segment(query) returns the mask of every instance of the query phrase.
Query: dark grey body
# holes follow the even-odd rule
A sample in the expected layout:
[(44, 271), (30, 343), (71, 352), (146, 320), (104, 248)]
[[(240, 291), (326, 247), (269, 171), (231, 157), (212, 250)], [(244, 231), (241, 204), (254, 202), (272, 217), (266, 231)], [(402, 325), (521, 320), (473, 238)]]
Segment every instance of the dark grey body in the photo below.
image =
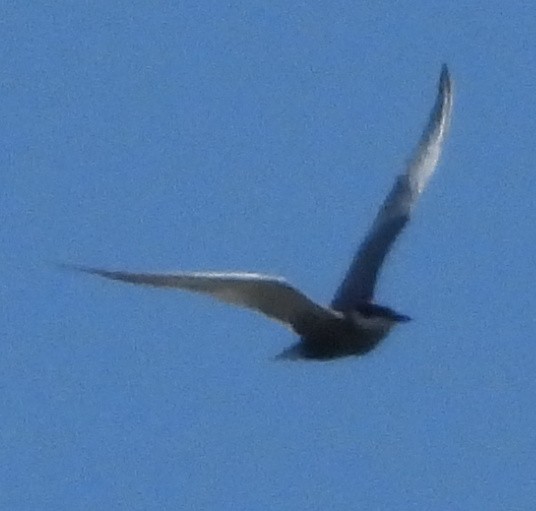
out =
[(344, 317), (318, 326), (317, 330), (301, 337), (299, 343), (290, 348), (291, 352), (286, 350), (281, 354), (281, 358), (289, 358), (290, 353), (298, 355), (300, 358), (326, 360), (355, 355), (360, 356), (369, 352), (385, 337), (386, 333), (381, 331), (361, 328), (349, 317)]
[(334, 311), (337, 315), (331, 318), (303, 317), (293, 322), (293, 329), (301, 336), (298, 343), (283, 351), (277, 358), (286, 359), (304, 358), (306, 359), (327, 360), (350, 356), (360, 356), (366, 354), (377, 346), (387, 335), (393, 326), (398, 323), (409, 321), (409, 317), (397, 313), (389, 308), (367, 302), (356, 304), (355, 310), (346, 312)]

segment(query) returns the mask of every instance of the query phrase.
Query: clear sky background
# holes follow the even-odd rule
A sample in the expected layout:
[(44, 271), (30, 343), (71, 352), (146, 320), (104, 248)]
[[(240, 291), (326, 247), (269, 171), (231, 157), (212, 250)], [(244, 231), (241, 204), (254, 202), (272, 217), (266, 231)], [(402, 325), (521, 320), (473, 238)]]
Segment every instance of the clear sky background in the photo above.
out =
[[(536, 501), (536, 217), (536, 6), (528, 2), (359, 2), (343, 0), (246, 2), (190, 1), (1, 2), (0, 9), (0, 154), (1, 174), (0, 309), (0, 508), (8, 510), (159, 510), (163, 509), (416, 510), (532, 510)], [(124, 285), (56, 270), (52, 262), (61, 261), (138, 270), (247, 270), (281, 274), (322, 303), (329, 301), (380, 204), (417, 141), (434, 100), (441, 63), (448, 62), (455, 84), (454, 120), (443, 159), (382, 276), (377, 300), (414, 317), (367, 357), (327, 363), (275, 363), (272, 358), (294, 340), (291, 333), (264, 318), (196, 296)]]

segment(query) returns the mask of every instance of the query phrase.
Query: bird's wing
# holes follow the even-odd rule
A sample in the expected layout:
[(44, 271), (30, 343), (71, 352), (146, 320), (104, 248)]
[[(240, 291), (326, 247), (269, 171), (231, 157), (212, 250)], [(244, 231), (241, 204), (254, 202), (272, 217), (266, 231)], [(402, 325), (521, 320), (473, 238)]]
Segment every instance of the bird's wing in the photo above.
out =
[(228, 273), (206, 272), (176, 273), (161, 274), (145, 273), (135, 273), (123, 271), (113, 271), (90, 267), (70, 265), (63, 265), (63, 267), (80, 271), (114, 280), (157, 287), (180, 289), (210, 295), (221, 301), (255, 310), (294, 329), (299, 328), (303, 321), (319, 319), (338, 317), (336, 313), (317, 304), (290, 285), (282, 278), (252, 273)]
[(419, 144), (404, 173), (399, 176), (379, 211), (371, 229), (355, 256), (349, 269), (332, 302), (332, 307), (337, 310), (353, 309), (358, 302), (371, 300), (379, 271), (385, 258), (393, 243), (408, 221), (412, 210), (437, 165), (451, 118), (453, 99), (452, 83), (447, 66), (443, 65), (439, 81), (438, 94), (428, 124), (421, 137)]

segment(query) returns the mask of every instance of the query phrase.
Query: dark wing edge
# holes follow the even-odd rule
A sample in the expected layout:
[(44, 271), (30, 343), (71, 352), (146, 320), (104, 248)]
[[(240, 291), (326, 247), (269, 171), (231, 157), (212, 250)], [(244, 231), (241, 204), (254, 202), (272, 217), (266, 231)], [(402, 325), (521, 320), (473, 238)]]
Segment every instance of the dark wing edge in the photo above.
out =
[(62, 268), (99, 276), (108, 279), (129, 283), (171, 289), (179, 289), (209, 295), (220, 301), (250, 309), (263, 314), (277, 321), (294, 330), (305, 321), (317, 319), (330, 319), (337, 315), (335, 312), (321, 306), (293, 287), (282, 278), (254, 273), (222, 272), (141, 273), (123, 271), (109, 270), (85, 266), (61, 264)]
[(427, 125), (422, 135), (418, 145), (403, 174), (399, 176), (380, 209), (370, 231), (358, 250), (344, 279), (336, 293), (331, 305), (336, 310), (353, 309), (359, 302), (372, 300), (375, 286), (382, 265), (395, 240), (408, 222), (412, 211), (419, 197), (437, 166), (451, 119), (453, 100), (453, 85), (447, 66), (443, 64), (438, 85), (438, 94)]

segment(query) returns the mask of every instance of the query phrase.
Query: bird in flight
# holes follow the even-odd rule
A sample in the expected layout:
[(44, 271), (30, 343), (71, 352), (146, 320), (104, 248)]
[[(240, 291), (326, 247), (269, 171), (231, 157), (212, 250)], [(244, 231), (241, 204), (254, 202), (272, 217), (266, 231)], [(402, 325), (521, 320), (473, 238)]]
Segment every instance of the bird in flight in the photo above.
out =
[(354, 257), (349, 269), (329, 306), (324, 306), (316, 303), (281, 277), (254, 273), (220, 272), (138, 273), (75, 265), (64, 265), (69, 268), (110, 279), (129, 283), (184, 290), (210, 295), (221, 301), (251, 309), (285, 325), (299, 336), (299, 341), (281, 353), (277, 358), (326, 360), (366, 354), (385, 338), (396, 324), (409, 321), (410, 317), (374, 302), (374, 290), (381, 267), (394, 242), (408, 222), (415, 205), (437, 165), (450, 122), (453, 102), (453, 86), (447, 66), (443, 65), (439, 80), (437, 97), (428, 122), (417, 147), (404, 172), (399, 175), (379, 211), (369, 231)]

